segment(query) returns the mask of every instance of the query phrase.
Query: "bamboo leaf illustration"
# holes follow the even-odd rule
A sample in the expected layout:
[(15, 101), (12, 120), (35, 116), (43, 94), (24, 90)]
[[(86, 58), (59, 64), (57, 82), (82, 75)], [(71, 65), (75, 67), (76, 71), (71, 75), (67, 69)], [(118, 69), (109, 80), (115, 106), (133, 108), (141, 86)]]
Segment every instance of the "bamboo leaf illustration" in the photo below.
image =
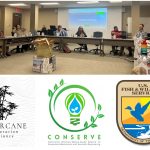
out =
[(53, 93), (49, 88), (48, 93), (49, 97), (52, 97)]
[(102, 114), (98, 114), (98, 116), (96, 117), (101, 118), (105, 116)]
[(64, 84), (64, 80), (63, 79), (60, 81), (60, 85), (63, 85)]
[(84, 125), (85, 128), (89, 127), (88, 126), (88, 122), (86, 121)]
[(54, 88), (55, 92), (58, 88), (57, 84), (55, 84)]
[(98, 104), (98, 110), (100, 111), (102, 108), (100, 104)]
[(91, 116), (91, 122), (94, 123), (94, 119), (95, 120), (93, 116)]
[(91, 127), (94, 128), (98, 126), (96, 124), (92, 124)]

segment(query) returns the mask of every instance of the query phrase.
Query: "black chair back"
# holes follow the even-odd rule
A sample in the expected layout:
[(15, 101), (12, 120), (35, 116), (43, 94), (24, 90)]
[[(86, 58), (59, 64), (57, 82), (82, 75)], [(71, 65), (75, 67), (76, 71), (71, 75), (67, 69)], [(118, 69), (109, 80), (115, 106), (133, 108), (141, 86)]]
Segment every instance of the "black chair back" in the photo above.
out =
[(150, 40), (150, 33), (147, 33), (147, 39)]
[(66, 28), (62, 28), (66, 31), (68, 30)]
[(123, 39), (127, 39), (128, 37), (127, 32), (125, 31), (121, 31), (121, 38)]
[(53, 30), (55, 30), (56, 32), (57, 29), (55, 25), (50, 25), (50, 29)]
[(50, 28), (47, 32), (48, 35), (56, 35), (54, 34), (55, 32), (55, 31), (51, 29)]
[(98, 38), (102, 38), (103, 36), (103, 32), (100, 32), (98, 31), (93, 33), (93, 37)]

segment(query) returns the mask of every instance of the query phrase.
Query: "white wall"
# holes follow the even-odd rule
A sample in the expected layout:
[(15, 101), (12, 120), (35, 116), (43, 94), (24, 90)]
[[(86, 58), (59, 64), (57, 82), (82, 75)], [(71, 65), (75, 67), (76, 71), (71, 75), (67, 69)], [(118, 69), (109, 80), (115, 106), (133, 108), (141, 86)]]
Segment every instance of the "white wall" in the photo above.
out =
[(140, 17), (140, 23), (144, 24), (144, 31), (150, 33), (150, 17)]
[(57, 14), (57, 9), (50, 8), (52, 9), (48, 8), (42, 8), (44, 9), (39, 9), (39, 16), (38, 29), (41, 29), (44, 24), (48, 29), (50, 26), (51, 25), (56, 25), (57, 27), (57, 19), (58, 21), (57, 17), (58, 19)]
[[(107, 22), (108, 20), (107, 29), (99, 30), (103, 32), (103, 37), (106, 38), (110, 38), (111, 36), (110, 34), (114, 26), (117, 25), (119, 29), (119, 30), (123, 30), (121, 29), (122, 25), (122, 8), (120, 7), (111, 7), (113, 8), (108, 8), (108, 15)], [(59, 24), (68, 29), (69, 29), (69, 26), (68, 21), (69, 23), (68, 9), (66, 8), (61, 8), (59, 9), (58, 10), (58, 24)], [(85, 31), (87, 33), (88, 37), (92, 37), (93, 33), (96, 30), (92, 29), (91, 30)], [(76, 33), (77, 29), (75, 30), (70, 29), (68, 32), (69, 35), (71, 36)]]
[[(150, 33), (150, 17), (140, 17), (140, 23), (144, 24), (144, 31)], [(128, 29), (128, 33), (132, 33), (132, 17), (128, 17), (127, 19)], [(137, 30), (138, 30), (138, 29), (137, 28)]]

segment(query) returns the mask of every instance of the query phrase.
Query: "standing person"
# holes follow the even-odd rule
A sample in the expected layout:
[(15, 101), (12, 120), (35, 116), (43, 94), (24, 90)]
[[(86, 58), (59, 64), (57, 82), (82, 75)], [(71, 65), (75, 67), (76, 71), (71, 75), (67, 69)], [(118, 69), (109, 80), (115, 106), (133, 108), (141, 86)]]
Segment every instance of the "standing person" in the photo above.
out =
[[(111, 30), (111, 35), (113, 39), (121, 38), (121, 31), (119, 31), (117, 26), (114, 26), (114, 30), (112, 32)], [(117, 46), (112, 46), (112, 52), (115, 54), (113, 55), (117, 55), (117, 50), (115, 49), (119, 46), (115, 45)], [(124, 47), (122, 45), (119, 53), (119, 55), (123, 55), (122, 54), (124, 50)]]
[[(79, 26), (78, 31), (76, 33), (77, 37), (87, 37), (87, 36), (82, 26)], [(86, 51), (88, 50), (88, 49), (86, 44), (79, 44), (82, 48), (83, 46)]]
[[(147, 34), (148, 33), (144, 32), (144, 24), (139, 24), (139, 27), (137, 33), (135, 35), (135, 42), (138, 42), (134, 45), (138, 45), (136, 44), (143, 41), (147, 38)], [(135, 48), (134, 55), (135, 60), (136, 59), (139, 58), (140, 54), (140, 51), (137, 50), (141, 48), (139, 47), (140, 48)]]
[[(68, 36), (67, 31), (63, 29), (61, 25), (58, 25), (58, 27), (55, 34), (57, 35), (55, 36), (65, 36), (63, 37)], [(70, 53), (71, 51), (67, 45), (67, 43), (59, 43), (59, 45), (60, 49), (64, 51), (66, 53)]]
[(139, 28), (136, 34), (136, 38), (146, 39), (147, 35), (146, 31), (145, 33), (144, 30), (144, 24), (139, 24)]

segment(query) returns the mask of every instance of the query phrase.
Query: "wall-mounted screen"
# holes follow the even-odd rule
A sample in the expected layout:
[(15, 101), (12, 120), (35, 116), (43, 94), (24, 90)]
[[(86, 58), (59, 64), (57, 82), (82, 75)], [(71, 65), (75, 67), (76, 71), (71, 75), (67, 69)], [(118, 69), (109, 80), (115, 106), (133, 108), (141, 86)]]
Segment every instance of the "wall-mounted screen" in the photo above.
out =
[(69, 9), (69, 28), (77, 28), (79, 26), (84, 26), (82, 27), (87, 28), (91, 29), (89, 28), (103, 29), (107, 28), (107, 8), (81, 8), (79, 9)]

